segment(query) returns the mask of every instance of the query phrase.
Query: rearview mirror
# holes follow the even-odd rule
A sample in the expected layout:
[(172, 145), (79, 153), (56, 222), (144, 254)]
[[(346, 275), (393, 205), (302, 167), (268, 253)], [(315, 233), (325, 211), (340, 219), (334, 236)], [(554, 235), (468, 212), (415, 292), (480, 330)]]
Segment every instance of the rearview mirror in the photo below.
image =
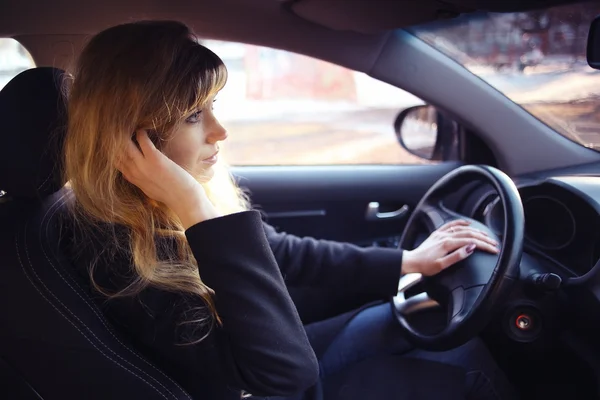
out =
[(592, 68), (596, 69), (600, 69), (600, 15), (593, 20), (589, 30), (587, 46), (587, 59), (588, 63)]
[(457, 122), (437, 110), (434, 106), (428, 105), (421, 105), (406, 109), (399, 113), (394, 124), (396, 135), (399, 142), (407, 151), (417, 156), (428, 160), (441, 161), (455, 160), (459, 159), (459, 126)]

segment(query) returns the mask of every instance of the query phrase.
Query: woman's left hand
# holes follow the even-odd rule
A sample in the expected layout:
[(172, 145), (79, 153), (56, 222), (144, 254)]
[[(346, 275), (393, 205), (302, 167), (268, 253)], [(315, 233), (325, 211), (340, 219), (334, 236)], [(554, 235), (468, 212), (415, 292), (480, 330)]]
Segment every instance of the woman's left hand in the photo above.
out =
[(431, 234), (420, 246), (413, 250), (404, 250), (402, 265), (402, 273), (420, 273), (425, 276), (432, 276), (470, 256), (476, 248), (494, 254), (499, 252), (498, 243), (484, 232), (471, 227), (469, 222), (465, 220), (455, 220), (444, 225)]

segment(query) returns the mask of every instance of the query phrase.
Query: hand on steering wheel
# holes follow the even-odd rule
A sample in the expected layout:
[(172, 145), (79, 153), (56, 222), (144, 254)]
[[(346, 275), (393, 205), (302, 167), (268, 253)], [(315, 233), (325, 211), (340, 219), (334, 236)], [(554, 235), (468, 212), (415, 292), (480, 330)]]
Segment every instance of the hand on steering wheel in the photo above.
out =
[(405, 250), (403, 254), (402, 269), (403, 274), (414, 273), (419, 273), (425, 276), (432, 276), (470, 256), (476, 248), (494, 254), (499, 254), (498, 242), (483, 231), (473, 228), (468, 220), (454, 220), (444, 225), (432, 233), (420, 246), (413, 250)]

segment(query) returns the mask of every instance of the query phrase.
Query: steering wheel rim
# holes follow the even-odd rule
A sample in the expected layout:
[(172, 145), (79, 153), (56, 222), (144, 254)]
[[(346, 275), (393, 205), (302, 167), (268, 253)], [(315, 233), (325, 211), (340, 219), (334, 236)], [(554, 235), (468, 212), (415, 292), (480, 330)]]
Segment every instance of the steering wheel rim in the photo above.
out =
[[(453, 219), (468, 219), (473, 226), (486, 232), (496, 239), (500, 238), (486, 226), (479, 222), (449, 210), (443, 206), (443, 199), (457, 188), (475, 178), (484, 180), (493, 186), (497, 193), (504, 210), (504, 230), (499, 254), (495, 255), (476, 251), (464, 260), (432, 277), (425, 278), (417, 274), (406, 275), (401, 279), (397, 296), (392, 299), (394, 313), (408, 340), (418, 347), (426, 350), (441, 351), (457, 347), (478, 335), (487, 324), (493, 313), (503, 303), (519, 276), (524, 234), (524, 216), (522, 204), (518, 190), (511, 179), (498, 169), (487, 166), (470, 165), (457, 168), (439, 179), (425, 194), (409, 218), (399, 243), (399, 247), (405, 249), (414, 248), (419, 228), (424, 225), (431, 232)], [(440, 332), (431, 334), (420, 333), (408, 319), (413, 313), (439, 304), (435, 299), (443, 299), (448, 306), (447, 326)], [(428, 287), (428, 291), (406, 298), (407, 290), (422, 282)], [(436, 293), (430, 298), (430, 292)]]

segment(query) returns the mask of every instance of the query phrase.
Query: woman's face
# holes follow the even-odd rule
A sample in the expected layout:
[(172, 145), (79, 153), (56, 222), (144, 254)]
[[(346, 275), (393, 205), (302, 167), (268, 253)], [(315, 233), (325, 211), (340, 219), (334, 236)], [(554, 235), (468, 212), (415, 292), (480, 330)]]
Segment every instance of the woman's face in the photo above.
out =
[(203, 182), (209, 181), (214, 176), (213, 166), (218, 161), (219, 143), (227, 138), (227, 133), (225, 129), (217, 120), (213, 112), (212, 107), (214, 99), (211, 98), (207, 103), (208, 105), (202, 109), (197, 110), (191, 114), (185, 117), (185, 120), (175, 128), (169, 140), (165, 142), (165, 145), (162, 150), (165, 155)]

